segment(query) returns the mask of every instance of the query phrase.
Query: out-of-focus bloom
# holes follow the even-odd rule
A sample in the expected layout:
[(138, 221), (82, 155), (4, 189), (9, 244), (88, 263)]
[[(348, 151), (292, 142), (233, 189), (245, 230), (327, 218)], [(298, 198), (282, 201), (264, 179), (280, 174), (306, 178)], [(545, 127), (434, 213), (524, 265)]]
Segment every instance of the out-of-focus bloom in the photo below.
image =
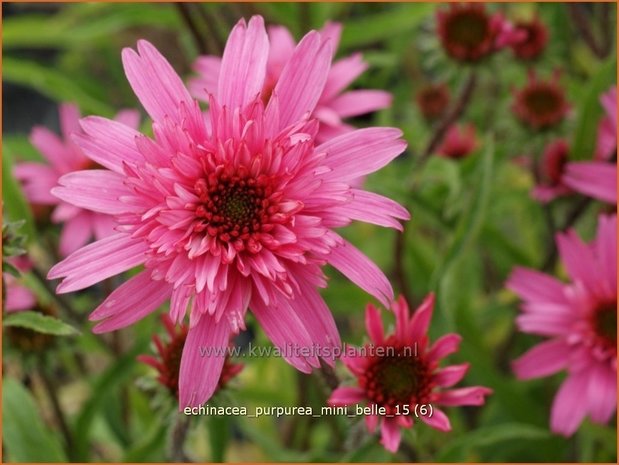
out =
[[(343, 121), (347, 118), (357, 116), (388, 107), (391, 103), (391, 95), (385, 91), (364, 89), (345, 91), (347, 87), (367, 69), (368, 65), (363, 60), (361, 54), (357, 53), (334, 62), (329, 71), (323, 90), (311, 115), (321, 123), (315, 140), (320, 143), (339, 135), (356, 129)], [(261, 91), (262, 98), (266, 106), (284, 69), (293, 56), (296, 44), (292, 35), (288, 29), (282, 26), (271, 26), (267, 28), (270, 45), (266, 68), (266, 74)], [(209, 55), (199, 57), (194, 64), (194, 69), (200, 76), (189, 80), (189, 90), (195, 98), (208, 102), (211, 94), (218, 99), (218, 84), (222, 61), (220, 57)], [(331, 40), (332, 58), (335, 54), (339, 43), (342, 27), (340, 23), (328, 22), (319, 32), (323, 40)]]
[(546, 26), (537, 16), (528, 21), (517, 21), (514, 26), (516, 31), (522, 32), (523, 39), (512, 43), (511, 47), (516, 57), (523, 60), (531, 60), (535, 59), (541, 55), (545, 48), (549, 38), (548, 29)]
[(471, 154), (477, 147), (477, 142), (475, 129), (472, 124), (458, 125), (453, 124), (447, 131), (443, 140), (437, 150), (437, 153), (442, 156), (456, 159), (463, 158)]
[(417, 94), (416, 99), (423, 116), (428, 120), (433, 120), (441, 117), (445, 112), (449, 104), (450, 98), (450, 94), (449, 89), (446, 84), (440, 83), (442, 84), (430, 84), (422, 88)]
[(396, 318), (395, 332), (385, 335), (379, 310), (371, 304), (367, 306), (365, 320), (370, 342), (353, 354), (347, 354), (340, 359), (357, 379), (357, 386), (340, 386), (333, 392), (328, 401), (329, 405), (342, 406), (366, 402), (370, 405), (384, 408), (385, 415), (367, 415), (365, 419), (367, 428), (372, 433), (380, 423), (382, 445), (392, 453), (398, 449), (401, 437), (400, 427), (409, 428), (413, 425), (413, 415), (423, 406), (432, 405), (432, 414), (422, 414), (418, 417), (428, 425), (441, 431), (451, 431), (450, 421), (444, 412), (437, 407), (462, 406), (477, 406), (485, 404), (485, 396), (491, 394), (493, 390), (479, 386), (449, 389), (464, 378), (469, 367), (468, 363), (439, 368), (439, 364), (446, 356), (457, 351), (461, 338), (458, 334), (447, 334), (430, 344), (428, 330), (433, 311), (434, 296), (430, 294), (411, 317), (407, 304), (402, 297), (392, 305)]
[[(183, 350), (187, 336), (188, 331), (188, 327), (183, 324), (176, 326), (167, 314), (162, 314), (161, 320), (168, 335), (167, 340), (162, 340), (158, 335), (154, 335), (152, 339), (157, 351), (157, 356), (147, 355), (142, 355), (138, 356), (138, 360), (156, 369), (158, 373), (157, 381), (169, 390), (172, 395), (178, 399), (179, 391), (179, 380), (180, 364)], [(243, 369), (243, 365), (231, 362), (227, 356), (219, 378), (216, 391), (225, 387), (227, 383)]]
[(617, 143), (616, 127), (617, 123), (617, 87), (612, 87), (607, 93), (603, 94), (600, 100), (606, 112), (606, 116), (602, 120), (599, 126), (596, 153), (597, 161), (569, 163), (566, 167), (564, 182), (573, 190), (605, 202), (617, 204), (617, 163), (616, 159)]
[(557, 197), (567, 194), (572, 191), (563, 183), (563, 177), (569, 154), (569, 144), (564, 139), (558, 139), (548, 144), (544, 150), (539, 168), (539, 176), (540, 174), (539, 184), (534, 188), (532, 193), (534, 198), (544, 203), (550, 202)]
[(437, 9), (437, 29), (441, 44), (448, 56), (458, 61), (470, 63), (478, 62), (496, 51), (511, 45), (523, 39), (522, 32), (515, 30), (512, 24), (504, 18), (501, 13), (488, 14), (484, 3), (471, 3), (465, 4), (453, 3), (446, 7)]
[[(309, 118), (323, 92), (332, 57), (330, 41), (314, 30), (303, 38), (284, 67), (265, 109), (262, 94), (270, 48), (262, 18), (255, 15), (247, 26), (243, 19), (234, 27), (226, 45), (219, 76), (217, 97), (212, 96), (206, 118), (166, 59), (147, 41), (138, 41), (138, 53), (130, 49), (123, 50), (123, 65), (131, 86), (153, 120), (153, 140), (117, 122), (95, 116), (81, 120), (85, 134), (75, 138), (87, 155), (108, 170), (81, 171), (64, 176), (54, 194), (78, 206), (114, 216), (119, 224), (116, 234), (80, 249), (50, 270), (49, 279), (64, 278), (56, 292), (76, 291), (143, 264), (145, 269), (115, 290), (89, 317), (99, 322), (94, 332), (107, 332), (133, 324), (171, 298), (170, 317), (180, 323), (188, 312), (190, 325), (181, 361), (179, 391), (180, 407), (199, 405), (209, 399), (215, 389), (226, 357), (201, 357), (200, 346), (227, 347), (230, 335), (244, 328), (245, 313), (249, 307), (273, 343), (282, 349), (292, 345), (338, 347), (341, 341), (332, 315), (316, 288), (327, 286), (322, 267), (329, 263), (360, 287), (385, 303), (394, 298), (391, 286), (376, 264), (333, 230), (356, 220), (401, 229), (400, 219), (409, 219), (408, 211), (390, 199), (352, 187), (350, 183), (386, 165), (407, 147), (397, 128), (371, 128), (354, 131), (317, 146), (315, 140), (319, 122)], [(316, 354), (287, 352), (286, 361), (305, 373), (321, 365)]]
[(616, 216), (600, 216), (597, 236), (591, 244), (586, 244), (573, 232), (558, 234), (557, 239), (560, 255), (572, 282), (564, 283), (555, 278), (534, 270), (518, 268), (510, 276), (507, 286), (524, 300), (523, 313), (517, 319), (517, 325), (521, 331), (551, 338), (535, 347), (514, 362), (513, 368), (518, 378), (527, 379), (548, 376), (565, 369), (569, 373), (554, 400), (551, 413), (551, 428), (554, 432), (569, 436), (575, 432), (586, 415), (595, 423), (606, 424), (615, 413), (617, 394), (617, 349), (617, 229)]
[[(96, 164), (89, 159), (71, 139), (71, 134), (80, 132), (79, 123), (80, 114), (78, 108), (71, 104), (62, 104), (59, 109), (61, 132), (61, 137), (44, 127), (35, 127), (30, 133), (30, 142), (46, 159), (48, 163), (24, 162), (16, 164), (13, 175), (22, 183), (25, 196), (29, 202), (35, 206), (35, 211), (40, 210), (39, 206), (46, 205), (55, 206), (52, 216), (52, 222), (64, 224), (60, 237), (59, 252), (65, 256), (85, 245), (93, 236), (97, 239), (101, 239), (112, 234), (115, 222), (110, 216), (86, 210), (60, 200), (51, 194), (51, 190), (58, 185), (58, 179), (63, 175), (74, 171), (95, 168)], [(132, 110), (125, 110), (116, 115), (116, 120), (135, 128), (139, 123), (139, 114)]]
[[(5, 286), (4, 291), (5, 300), (4, 305), (5, 312), (14, 312), (28, 310), (32, 310), (36, 303), (36, 299), (31, 290), (19, 283), (17, 278), (8, 273), (3, 273), (3, 281)], [(32, 262), (28, 259), (26, 255), (11, 257), (8, 261), (12, 267), (20, 272), (28, 272), (32, 267)]]
[(528, 81), (522, 88), (514, 90), (514, 95), (512, 109), (516, 115), (523, 123), (536, 130), (543, 129), (553, 126), (561, 122), (569, 112), (570, 106), (566, 99), (565, 92), (559, 83), (560, 73), (556, 71), (551, 79), (545, 80), (539, 79), (532, 69), (528, 76)]

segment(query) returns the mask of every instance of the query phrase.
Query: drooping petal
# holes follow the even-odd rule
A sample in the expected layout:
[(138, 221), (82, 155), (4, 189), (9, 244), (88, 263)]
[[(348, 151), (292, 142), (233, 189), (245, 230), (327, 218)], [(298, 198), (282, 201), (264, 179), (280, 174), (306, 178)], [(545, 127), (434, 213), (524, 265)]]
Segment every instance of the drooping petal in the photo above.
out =
[(456, 384), (463, 379), (469, 368), (471, 364), (467, 363), (462, 364), (449, 366), (441, 369), (436, 372), (433, 377), (433, 381), (438, 385), (442, 387), (450, 387)]
[(219, 104), (233, 109), (238, 107), (242, 108), (255, 98), (262, 89), (265, 77), (269, 48), (269, 43), (262, 16), (253, 16), (246, 27), (244, 20), (240, 20), (231, 32), (224, 51), (220, 70), (217, 95)]
[(538, 301), (549, 302), (553, 302), (563, 304), (567, 303), (564, 290), (566, 285), (557, 279), (546, 274), (535, 270), (519, 267), (515, 267), (506, 283), (506, 287), (516, 293), (524, 300), (534, 302)]
[(390, 199), (374, 193), (355, 189), (350, 189), (353, 196), (352, 201), (333, 208), (333, 212), (338, 214), (340, 217), (347, 218), (386, 227), (390, 227), (402, 231), (403, 228), (399, 220), (406, 220), (410, 219), (410, 215), (406, 209), (396, 202)]
[(568, 363), (568, 354), (570, 349), (568, 343), (561, 339), (553, 339), (539, 344), (530, 350), (518, 359), (512, 363), (512, 367), (516, 375), (520, 379), (528, 379), (546, 376), (553, 374), (565, 368)]
[(591, 366), (589, 373), (589, 386), (587, 395), (588, 407), (590, 415), (592, 421), (601, 424), (607, 424), (616, 410), (617, 404), (617, 383), (616, 372), (603, 364), (598, 363)]
[(392, 99), (391, 95), (387, 92), (379, 90), (353, 90), (345, 93), (332, 100), (329, 104), (330, 108), (336, 112), (340, 117), (345, 118), (362, 115), (387, 107), (391, 104)]
[(565, 184), (576, 191), (603, 201), (615, 204), (617, 203), (617, 166), (615, 163), (599, 162), (572, 162), (567, 164), (565, 174), (563, 180)]
[(480, 386), (469, 387), (447, 390), (440, 393), (437, 403), (446, 406), (465, 406), (463, 405), (476, 406), (483, 405), (485, 402), (485, 396), (490, 394), (494, 391), (488, 388)]
[(420, 417), (423, 422), (432, 427), (440, 431), (446, 432), (451, 431), (451, 425), (449, 419), (442, 410), (435, 407), (433, 407), (432, 415), (421, 415)]
[(572, 373), (563, 383), (554, 399), (551, 411), (551, 430), (556, 433), (566, 436), (571, 436), (578, 428), (587, 412), (588, 405), (586, 401), (587, 397), (588, 381), (588, 376), (584, 373)]
[(393, 453), (394, 453), (398, 450), (401, 439), (401, 432), (396, 420), (389, 418), (384, 418), (381, 425), (381, 439), (380, 443), (385, 447), (385, 449)]
[(179, 409), (198, 406), (206, 402), (216, 390), (226, 357), (226, 351), (229, 343), (230, 329), (227, 320), (222, 319), (218, 322), (211, 316), (204, 313), (196, 325), (189, 330), (182, 353), (179, 376)]
[(162, 281), (154, 281), (148, 271), (144, 271), (130, 279), (112, 292), (89, 316), (90, 321), (100, 321), (93, 329), (93, 333), (103, 333), (126, 327), (145, 317), (154, 311), (167, 299), (171, 296), (172, 286)]
[(321, 102), (327, 102), (331, 100), (335, 97), (349, 85), (367, 69), (367, 64), (363, 60), (361, 54), (358, 53), (342, 59), (335, 62), (332, 66), (321, 97)]
[(327, 402), (328, 405), (341, 406), (345, 406), (358, 403), (364, 400), (365, 394), (363, 390), (356, 387), (351, 387), (345, 386), (343, 387), (339, 387), (333, 391)]

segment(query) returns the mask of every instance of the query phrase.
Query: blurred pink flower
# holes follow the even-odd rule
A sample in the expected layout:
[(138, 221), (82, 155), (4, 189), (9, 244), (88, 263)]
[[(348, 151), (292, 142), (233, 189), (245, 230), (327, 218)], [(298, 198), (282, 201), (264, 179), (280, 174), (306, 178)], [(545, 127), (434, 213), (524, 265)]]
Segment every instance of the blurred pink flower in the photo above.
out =
[(561, 258), (571, 279), (570, 283), (563, 283), (555, 278), (531, 269), (516, 268), (508, 280), (507, 287), (524, 299), (523, 312), (516, 320), (521, 331), (551, 338), (535, 347), (514, 362), (513, 369), (519, 379), (527, 379), (548, 376), (565, 369), (569, 373), (554, 400), (551, 413), (551, 430), (567, 437), (576, 431), (587, 413), (593, 422), (603, 424), (608, 422), (616, 411), (617, 387), (616, 381), (617, 371), (617, 222), (614, 216), (600, 216), (596, 238), (590, 245), (584, 244), (573, 231), (558, 234), (557, 241)]
[[(5, 286), (4, 290), (5, 296), (4, 308), (6, 312), (13, 312), (31, 310), (36, 306), (36, 298), (33, 292), (28, 288), (20, 283), (18, 279), (9, 273), (3, 273), (3, 279)], [(9, 258), (8, 262), (12, 265), (19, 271), (24, 273), (29, 271), (32, 267), (32, 262), (28, 259), (26, 255)]]
[(561, 139), (557, 139), (546, 146), (542, 155), (541, 162), (539, 169), (540, 179), (538, 185), (532, 190), (532, 196), (541, 202), (546, 203), (551, 201), (558, 197), (570, 193), (571, 189), (564, 184), (563, 177), (569, 154), (569, 146), (566, 140)]
[[(33, 205), (49, 205), (56, 206), (52, 214), (52, 222), (64, 224), (60, 237), (59, 251), (62, 256), (66, 256), (86, 244), (93, 236), (97, 239), (101, 239), (113, 233), (114, 221), (109, 215), (92, 212), (75, 206), (60, 200), (50, 192), (58, 184), (58, 180), (62, 175), (75, 171), (97, 167), (80, 149), (71, 139), (71, 134), (80, 132), (79, 123), (80, 114), (78, 108), (71, 104), (62, 104), (59, 109), (62, 138), (58, 136), (45, 127), (35, 127), (30, 133), (30, 142), (46, 159), (49, 163), (23, 162), (16, 164), (13, 171), (14, 175), (22, 184), (26, 198)], [(139, 123), (139, 114), (132, 110), (124, 110), (116, 116), (116, 120), (135, 128)]]
[(573, 190), (605, 202), (617, 204), (617, 163), (616, 159), (617, 141), (616, 129), (617, 125), (617, 90), (614, 85), (607, 93), (603, 94), (600, 100), (607, 114), (601, 122), (598, 131), (596, 154), (597, 161), (569, 163), (566, 167), (566, 174), (563, 181)]
[(394, 452), (398, 449), (401, 437), (400, 427), (409, 428), (413, 425), (413, 416), (417, 406), (432, 404), (432, 414), (418, 416), (424, 423), (438, 430), (446, 432), (451, 430), (450, 420), (438, 406), (477, 406), (485, 404), (485, 396), (492, 393), (491, 389), (479, 386), (449, 389), (463, 379), (469, 367), (468, 363), (438, 368), (442, 359), (458, 350), (461, 337), (453, 333), (442, 336), (430, 346), (428, 332), (433, 311), (434, 297), (431, 293), (411, 317), (408, 305), (402, 297), (391, 306), (396, 318), (396, 326), (393, 334), (385, 335), (379, 310), (371, 304), (367, 306), (365, 320), (370, 342), (353, 354), (348, 353), (340, 359), (357, 379), (358, 387), (341, 386), (334, 390), (327, 403), (336, 406), (345, 406), (367, 401), (370, 406), (384, 407), (385, 415), (365, 415), (367, 429), (372, 433), (380, 423), (382, 442), (387, 450)]
[(458, 61), (472, 63), (480, 61), (495, 52), (525, 39), (523, 32), (515, 29), (511, 22), (505, 19), (501, 13), (488, 14), (484, 3), (452, 3), (448, 6), (438, 9), (436, 14), (437, 22), (437, 31), (443, 48), (448, 56)]
[[(317, 103), (311, 115), (321, 123), (315, 140), (319, 143), (355, 129), (342, 120), (357, 116), (388, 107), (391, 103), (391, 94), (381, 90), (367, 90), (363, 89), (347, 91), (344, 90), (367, 69), (368, 65), (364, 62), (360, 53), (356, 53), (345, 58), (335, 61), (328, 72), (328, 77)], [(266, 74), (261, 91), (265, 106), (271, 98), (273, 90), (281, 76), (282, 72), (293, 56), (296, 44), (292, 35), (288, 29), (282, 26), (270, 26), (267, 31), (270, 44), (266, 67)], [(211, 94), (218, 100), (218, 84), (222, 60), (219, 56), (208, 55), (199, 57), (194, 64), (194, 70), (200, 75), (188, 81), (190, 92), (196, 98), (208, 102)], [(329, 22), (319, 32), (323, 40), (330, 40), (333, 58), (339, 44), (342, 24)]]
[[(216, 97), (210, 99), (207, 120), (169, 63), (148, 41), (138, 41), (138, 51), (123, 49), (123, 63), (130, 85), (153, 120), (154, 140), (109, 119), (91, 117), (81, 120), (85, 133), (76, 139), (86, 154), (109, 170), (77, 172), (64, 176), (54, 194), (75, 205), (115, 216), (119, 224), (116, 234), (80, 249), (50, 270), (49, 279), (64, 278), (57, 291), (62, 293), (78, 290), (142, 264), (146, 268), (119, 287), (89, 317), (100, 322), (93, 330), (98, 333), (119, 329), (138, 321), (171, 298), (170, 317), (180, 323), (188, 310), (190, 327), (180, 364), (180, 407), (203, 404), (215, 390), (225, 357), (216, 355), (205, 357), (202, 347), (226, 348), (231, 334), (243, 329), (248, 306), (275, 345), (339, 347), (340, 339), (333, 317), (316, 289), (327, 285), (321, 268), (328, 262), (365, 291), (387, 304), (393, 297), (391, 286), (381, 270), (360, 251), (333, 230), (356, 220), (401, 229), (400, 220), (410, 218), (406, 210), (390, 199), (349, 186), (351, 182), (386, 165), (407, 147), (398, 129), (370, 128), (351, 132), (317, 146), (315, 140), (319, 122), (309, 118), (323, 92), (332, 56), (330, 42), (314, 31), (305, 36), (282, 71), (266, 108), (260, 95), (266, 76), (269, 44), (262, 17), (254, 16), (247, 26), (243, 19), (231, 31), (223, 56)], [(286, 361), (305, 373), (321, 365), (317, 356), (286, 353)]]
[(549, 36), (547, 26), (537, 16), (528, 21), (517, 21), (514, 26), (516, 31), (520, 32), (523, 36), (522, 40), (518, 40), (510, 45), (516, 57), (523, 60), (532, 60), (538, 58), (543, 52), (548, 41)]
[(512, 110), (521, 122), (535, 130), (545, 129), (558, 124), (566, 117), (570, 109), (570, 106), (566, 99), (565, 90), (560, 84), (560, 72), (556, 71), (550, 79), (544, 80), (540, 79), (536, 74), (534, 70), (529, 70), (528, 81), (522, 88), (514, 90), (514, 94), (512, 106)]
[(477, 147), (477, 142), (475, 129), (472, 124), (460, 125), (454, 125), (450, 126), (445, 135), (443, 140), (437, 150), (437, 153), (442, 156), (456, 159), (463, 158), (471, 154)]

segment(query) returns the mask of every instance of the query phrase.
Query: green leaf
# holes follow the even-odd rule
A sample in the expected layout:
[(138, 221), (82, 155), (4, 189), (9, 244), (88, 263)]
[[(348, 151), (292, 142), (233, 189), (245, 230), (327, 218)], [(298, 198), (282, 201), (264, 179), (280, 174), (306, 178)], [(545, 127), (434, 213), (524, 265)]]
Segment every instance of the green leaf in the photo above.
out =
[(515, 423), (509, 423), (480, 428), (454, 439), (442, 448), (437, 460), (440, 462), (458, 462), (467, 460), (467, 453), (473, 449), (491, 445), (503, 441), (523, 441), (545, 439), (550, 437), (550, 432), (546, 429), (541, 428), (525, 424)]
[(8, 462), (66, 462), (67, 458), (63, 451), (59, 440), (45, 425), (40, 415), (34, 400), (31, 395), (22, 384), (11, 378), (5, 378), (2, 390), (2, 403), (3, 445), (6, 449), (8, 457), (3, 458)]
[(214, 463), (220, 463), (225, 462), (225, 455), (226, 449), (230, 436), (230, 418), (225, 416), (213, 416), (208, 419), (209, 442), (211, 450), (211, 461)]
[(25, 224), (20, 228), (19, 232), (25, 234), (27, 242), (32, 242), (35, 238), (35, 232), (34, 221), (31, 210), (16, 179), (12, 175), (13, 160), (11, 151), (4, 147), (2, 158), (2, 185), (3, 207), (5, 218), (15, 221), (24, 220)]
[(571, 156), (576, 159), (592, 159), (595, 150), (598, 124), (604, 112), (599, 100), (600, 96), (609, 89), (612, 84), (616, 82), (616, 58), (612, 58), (602, 65), (594, 77), (590, 80), (584, 93), (581, 101), (578, 106), (576, 127), (574, 133), (574, 137), (571, 152)]
[(113, 112), (112, 108), (107, 104), (90, 95), (87, 91), (79, 87), (74, 78), (65, 75), (53, 69), (28, 60), (17, 59), (4, 56), (3, 61), (3, 78), (8, 82), (28, 86), (57, 101), (64, 101), (75, 102), (86, 113), (100, 114), (106, 116), (111, 116)]
[(80, 333), (78, 330), (66, 323), (54, 317), (45, 315), (32, 311), (23, 311), (10, 314), (4, 317), (3, 322), (4, 326), (14, 326), (29, 329), (38, 332), (58, 336), (72, 336)]
[(352, 20), (346, 22), (342, 35), (340, 46), (343, 49), (348, 49), (370, 44), (383, 40), (392, 38), (396, 34), (409, 32), (416, 28), (430, 13), (436, 6), (426, 3), (413, 3), (411, 4), (400, 4), (380, 13), (368, 15), (360, 19)]

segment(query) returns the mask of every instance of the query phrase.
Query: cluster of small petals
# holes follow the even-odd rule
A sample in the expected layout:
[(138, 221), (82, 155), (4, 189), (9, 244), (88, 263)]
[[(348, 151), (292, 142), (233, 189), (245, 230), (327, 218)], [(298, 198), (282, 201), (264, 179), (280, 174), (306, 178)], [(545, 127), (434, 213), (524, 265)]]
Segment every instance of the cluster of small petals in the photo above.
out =
[[(114, 224), (113, 219), (107, 215), (89, 211), (61, 200), (51, 194), (51, 190), (58, 184), (58, 179), (63, 175), (74, 171), (95, 168), (97, 164), (83, 154), (81, 149), (70, 139), (75, 133), (80, 134), (79, 121), (80, 115), (77, 106), (70, 104), (62, 104), (59, 109), (61, 132), (61, 137), (43, 127), (35, 127), (30, 134), (30, 142), (45, 158), (48, 163), (24, 162), (16, 164), (13, 174), (22, 184), (24, 193), (28, 201), (35, 207), (43, 205), (55, 207), (51, 217), (53, 222), (64, 224), (60, 237), (59, 250), (62, 256), (66, 256), (86, 244), (91, 238), (102, 239), (113, 232)], [(125, 110), (118, 113), (116, 120), (135, 128), (139, 123), (139, 114), (133, 110)]]
[(555, 432), (567, 436), (573, 435), (587, 414), (594, 423), (606, 424), (616, 412), (617, 386), (617, 337), (616, 333), (617, 313), (617, 215), (609, 216), (601, 215), (599, 219), (596, 238), (590, 244), (586, 244), (572, 231), (559, 234), (556, 239), (561, 258), (570, 279), (570, 283), (563, 283), (555, 278), (534, 270), (519, 268), (514, 270), (507, 283), (507, 287), (523, 298), (522, 313), (516, 321), (520, 331), (550, 338), (533, 348), (514, 362), (513, 368), (518, 378), (527, 379), (548, 376), (565, 369), (568, 374), (554, 400), (551, 412), (551, 429)]
[(419, 90), (416, 96), (416, 100), (422, 114), (426, 120), (434, 120), (441, 117), (447, 109), (450, 99), (450, 94), (448, 86), (443, 83), (439, 84), (430, 84)]
[(521, 122), (535, 130), (545, 129), (559, 124), (566, 116), (571, 108), (566, 99), (565, 90), (560, 86), (559, 81), (560, 73), (555, 71), (554, 76), (546, 80), (541, 79), (531, 70), (528, 76), (528, 81), (522, 88), (514, 90), (512, 109), (515, 114)]
[[(311, 116), (321, 123), (315, 140), (319, 143), (355, 129), (344, 121), (347, 118), (358, 116), (388, 107), (391, 102), (391, 95), (387, 92), (380, 90), (359, 89), (346, 91), (345, 89), (367, 69), (368, 65), (363, 60), (360, 54), (354, 54), (334, 62), (330, 69), (322, 92)], [(261, 97), (266, 105), (273, 95), (273, 91), (284, 70), (294, 55), (296, 43), (289, 30), (282, 26), (269, 26), (268, 31), (270, 46), (267, 58), (266, 71), (261, 91)], [(198, 57), (193, 66), (198, 76), (189, 81), (189, 88), (193, 96), (208, 103), (209, 95), (217, 97), (218, 83), (222, 65), (222, 58), (211, 55)], [(323, 40), (331, 43), (332, 55), (335, 55), (339, 42), (342, 28), (341, 24), (328, 22), (319, 32)]]
[(461, 125), (453, 124), (447, 131), (441, 143), (437, 149), (437, 153), (442, 156), (455, 159), (463, 158), (471, 154), (478, 146), (475, 128), (472, 124), (465, 124)]
[[(469, 367), (468, 363), (443, 367), (439, 366), (442, 359), (458, 350), (461, 337), (456, 334), (447, 334), (431, 344), (427, 335), (434, 307), (434, 295), (429, 295), (411, 317), (407, 302), (401, 297), (393, 303), (392, 309), (396, 319), (395, 331), (391, 334), (385, 334), (379, 310), (371, 304), (366, 307), (366, 326), (370, 341), (355, 354), (350, 354), (341, 359), (357, 380), (357, 386), (339, 386), (331, 395), (328, 401), (330, 405), (341, 406), (355, 404), (365, 401), (370, 405), (381, 408), (384, 414), (366, 416), (366, 425), (371, 433), (380, 425), (381, 433), (381, 442), (387, 450), (394, 452), (398, 449), (401, 437), (400, 428), (412, 428), (415, 406), (432, 404), (432, 414), (418, 416), (427, 425), (444, 432), (452, 429), (449, 420), (440, 407), (446, 406), (481, 405), (485, 404), (485, 396), (491, 394), (492, 390), (485, 387), (451, 388), (463, 379)], [(384, 350), (371, 350), (379, 347)]]
[(538, 168), (539, 174), (539, 181), (532, 193), (534, 198), (544, 203), (549, 202), (560, 196), (570, 193), (571, 189), (565, 185), (563, 178), (566, 166), (568, 161), (570, 148), (568, 142), (562, 138), (551, 142), (546, 146), (542, 155), (540, 164)]
[(516, 31), (520, 31), (524, 35), (523, 39), (515, 42), (511, 46), (515, 56), (522, 60), (533, 60), (539, 57), (543, 52), (549, 39), (548, 28), (537, 16), (527, 21), (524, 20), (515, 22), (514, 27)]
[(484, 3), (452, 3), (447, 7), (437, 10), (437, 31), (443, 48), (448, 56), (457, 61), (469, 63), (479, 62), (500, 49), (510, 46), (522, 40), (523, 36), (522, 32), (515, 30), (512, 24), (503, 17), (501, 13), (487, 13)]
[[(127, 79), (152, 120), (153, 139), (115, 121), (91, 116), (81, 121), (85, 135), (76, 139), (86, 155), (107, 169), (82, 171), (63, 176), (53, 194), (68, 202), (113, 216), (118, 225), (115, 234), (81, 249), (50, 269), (49, 279), (63, 278), (57, 292), (73, 292), (143, 264), (145, 269), (115, 289), (89, 317), (98, 322), (94, 332), (113, 331), (136, 322), (170, 299), (170, 318), (176, 323), (189, 316), (189, 328), (180, 364), (179, 401), (181, 407), (203, 404), (214, 393), (226, 357), (201, 357), (199, 347), (227, 347), (231, 335), (245, 328), (245, 313), (249, 309), (275, 345), (339, 347), (339, 335), (332, 315), (317, 290), (327, 284), (321, 267), (329, 264), (385, 304), (394, 298), (390, 283), (376, 265), (334, 230), (355, 220), (401, 229), (400, 221), (410, 218), (408, 212), (392, 200), (354, 187), (360, 178), (383, 167), (407, 147), (398, 129), (372, 128), (348, 132), (319, 144), (316, 138), (321, 124), (312, 116), (327, 85), (332, 56), (331, 41), (316, 31), (309, 32), (299, 43), (283, 66), (267, 100), (262, 94), (268, 76), (269, 42), (262, 18), (256, 15), (247, 24), (242, 20), (233, 28), (220, 63), (216, 90), (210, 94), (208, 112), (204, 114), (169, 63), (149, 42), (139, 40), (137, 50), (125, 49), (122, 56)], [(285, 359), (298, 369), (306, 373), (320, 366), (319, 357), (298, 354)]]

